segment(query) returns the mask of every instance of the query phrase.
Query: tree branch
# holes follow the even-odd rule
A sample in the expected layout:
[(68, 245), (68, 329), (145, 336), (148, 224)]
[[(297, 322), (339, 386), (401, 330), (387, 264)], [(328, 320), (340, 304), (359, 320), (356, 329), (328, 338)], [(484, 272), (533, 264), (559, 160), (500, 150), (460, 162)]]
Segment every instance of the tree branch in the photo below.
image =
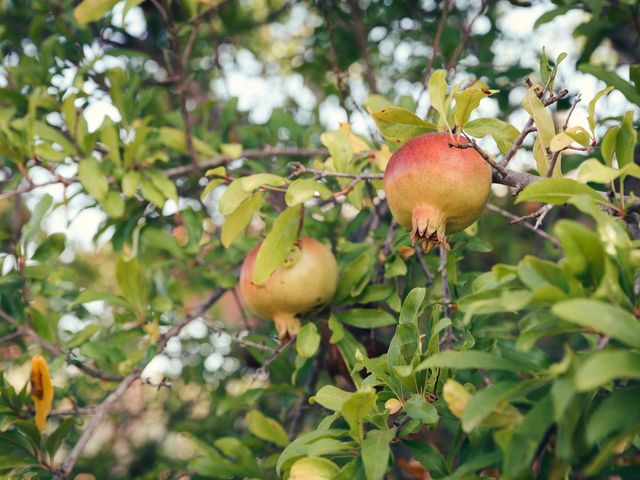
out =
[[(560, 247), (559, 241), (554, 237), (550, 235), (546, 232), (526, 222), (520, 223), (526, 228), (552, 243), (556, 247)], [(497, 206), (491, 203), (487, 203), (487, 209), (494, 212), (499, 214), (509, 219), (513, 223), (520, 220), (520, 218), (512, 213)]]
[[(122, 380), (115, 390), (110, 393), (100, 405), (95, 408), (95, 414), (89, 422), (86, 428), (55, 475), (55, 480), (63, 480), (73, 469), (78, 459), (84, 450), (87, 444), (102, 423), (106, 418), (108, 413), (124, 394), (131, 385), (140, 378), (141, 373), (146, 365), (150, 360), (139, 366)], [(214, 291), (209, 298), (191, 313), (175, 324), (164, 334), (159, 339), (156, 344), (158, 352), (162, 352), (166, 347), (169, 340), (179, 334), (185, 326), (195, 319), (203, 315), (223, 294), (227, 290), (220, 288)]]

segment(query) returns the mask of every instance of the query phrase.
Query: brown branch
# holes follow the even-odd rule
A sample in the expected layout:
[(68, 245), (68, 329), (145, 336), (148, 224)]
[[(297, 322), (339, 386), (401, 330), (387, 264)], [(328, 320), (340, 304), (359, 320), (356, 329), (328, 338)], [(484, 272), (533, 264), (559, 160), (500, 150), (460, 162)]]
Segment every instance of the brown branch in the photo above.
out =
[(225, 154), (221, 154), (203, 161), (198, 165), (188, 165), (170, 168), (163, 171), (163, 174), (168, 177), (175, 177), (192, 173), (201, 170), (223, 165), (239, 158), (256, 159), (273, 157), (278, 156), (305, 157), (312, 157), (328, 155), (328, 150), (321, 148), (306, 149), (297, 147), (288, 147), (266, 146), (260, 149), (252, 149), (244, 150), (239, 157), (234, 157)]
[[(554, 237), (550, 235), (546, 232), (535, 227), (529, 223), (523, 222), (522, 225), (526, 228), (532, 231), (546, 240), (550, 242), (556, 247), (560, 247), (559, 241)], [(519, 220), (519, 217), (510, 212), (499, 207), (491, 203), (488, 203), (486, 208), (505, 217), (512, 221), (516, 221)]]
[(53, 355), (58, 355), (62, 351), (59, 346), (54, 345), (41, 337), (29, 326), (22, 325), (13, 317), (2, 310), (0, 310), (0, 317), (16, 329), (22, 336), (26, 336), (31, 338), (43, 348)]
[[(110, 393), (100, 405), (95, 408), (95, 414), (90, 421), (77, 442), (72, 449), (60, 468), (56, 473), (54, 478), (58, 480), (64, 479), (73, 469), (78, 459), (84, 450), (89, 441), (106, 418), (109, 412), (120, 399), (131, 385), (140, 378), (140, 375), (149, 360), (138, 367), (124, 378), (114, 391)], [(179, 334), (185, 326), (195, 319), (203, 315), (222, 295), (227, 290), (220, 288), (214, 291), (208, 299), (192, 312), (174, 325), (164, 334), (160, 338), (156, 344), (157, 352), (162, 352), (166, 347), (169, 340)]]
[(294, 342), (297, 337), (293, 336), (288, 338), (286, 342), (280, 345), (276, 348), (256, 371), (253, 378), (258, 378), (259, 376), (266, 375), (268, 371), (268, 367)]
[(422, 89), (418, 97), (419, 99), (427, 88), (430, 77), (436, 57), (440, 54), (440, 44), (444, 28), (449, 11), (451, 2), (450, 0), (444, 0), (443, 5), (442, 12), (438, 23), (436, 32), (432, 46), (432, 54), (424, 71), (422, 82)]
[[(534, 121), (531, 116), (512, 145), (499, 164), (501, 168), (506, 168), (506, 167), (517, 151), (522, 145), (528, 134), (536, 130), (534, 126)], [(568, 90), (564, 89), (556, 95), (553, 95), (542, 101), (544, 105), (548, 106), (558, 101), (568, 95)]]
[(299, 163), (293, 163), (293, 171), (289, 178), (294, 178), (307, 173), (313, 174), (317, 179), (326, 177), (345, 178), (349, 178), (357, 180), (381, 180), (385, 177), (383, 173), (365, 173), (367, 172), (357, 173), (335, 172), (327, 170), (322, 170), (306, 167)]
[(485, 151), (477, 144), (476, 140), (468, 137), (466, 137), (468, 143), (455, 143), (449, 142), (449, 146), (452, 147), (462, 149), (467, 149), (472, 148), (478, 152), (481, 156), (492, 168), (495, 171), (502, 176), (506, 175), (505, 170), (499, 165), (495, 163), (489, 154)]
[(370, 93), (377, 93), (377, 89), (376, 80), (368, 48), (368, 34), (363, 17), (363, 13), (358, 3), (358, 0), (348, 0), (351, 9), (355, 38), (361, 52), (364, 65), (364, 71), (366, 80), (369, 87)]
[(488, 0), (482, 0), (482, 2), (479, 10), (476, 14), (463, 28), (463, 36), (461, 40), (456, 47), (446, 67), (447, 72), (451, 71), (458, 61), (466, 46), (469, 40), (472, 28), (477, 19), (482, 15), (488, 4)]
[[(552, 177), (557, 162), (561, 154), (562, 150), (559, 151), (555, 152), (551, 155), (549, 163), (546, 174), (546, 177)], [(577, 95), (574, 100), (564, 123), (562, 127), (563, 132), (567, 130), (570, 119), (577, 105), (581, 100), (581, 95)]]
[[(452, 300), (448, 279), (447, 270), (447, 256), (448, 252), (446, 248), (442, 245), (439, 247), (440, 261), (439, 271), (441, 275), (442, 289), (443, 310), (445, 318), (451, 319), (452, 315), (452, 310), (451, 306)], [(443, 337), (441, 343), (444, 349), (449, 349), (456, 338), (452, 330), (452, 325), (448, 324), (445, 328)]]
[(232, 341), (244, 347), (255, 348), (262, 351), (266, 351), (273, 352), (275, 349), (267, 346), (261, 343), (251, 341), (245, 339), (241, 337), (237, 334), (232, 335), (224, 329), (219, 327), (212, 322), (207, 316), (203, 316), (203, 321), (208, 328), (215, 333), (220, 335), (225, 334), (229, 336)]
[(198, 24), (206, 17), (216, 14), (227, 4), (232, 2), (232, 0), (221, 0), (216, 4), (205, 9), (190, 18), (177, 26), (178, 30), (189, 25), (193, 25)]
[(413, 248), (415, 248), (415, 255), (426, 279), (426, 286), (429, 287), (433, 284), (435, 278), (433, 274), (428, 267), (424, 259), (423, 254), (421, 247), (417, 246)]
[(350, 123), (350, 113), (348, 108), (347, 110), (346, 102), (347, 94), (346, 96), (342, 74), (339, 68), (337, 55), (333, 35), (333, 26), (329, 19), (331, 18), (320, 0), (318, 3), (318, 7), (320, 11), (327, 29), (329, 44), (329, 57), (331, 61), (333, 73), (336, 78), (336, 84), (338, 91), (341, 107), (344, 109), (347, 116), (347, 123)]

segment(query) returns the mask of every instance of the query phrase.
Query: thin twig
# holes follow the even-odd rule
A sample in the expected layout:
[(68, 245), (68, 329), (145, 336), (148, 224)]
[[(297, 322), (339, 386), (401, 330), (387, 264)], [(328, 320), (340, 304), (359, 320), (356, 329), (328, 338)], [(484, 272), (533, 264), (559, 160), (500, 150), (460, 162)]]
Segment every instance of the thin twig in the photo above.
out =
[[(560, 245), (558, 240), (543, 230), (537, 228), (527, 222), (523, 222), (522, 226), (532, 231), (538, 235), (552, 243), (555, 247), (559, 247)], [(511, 220), (519, 220), (520, 217), (517, 216), (508, 211), (501, 208), (491, 203), (487, 203), (487, 209), (499, 214)]]
[(203, 315), (203, 321), (208, 328), (215, 333), (222, 335), (228, 335), (231, 340), (239, 345), (246, 347), (254, 348), (262, 351), (266, 351), (273, 352), (275, 349), (261, 343), (255, 342), (242, 338), (239, 333), (233, 335), (228, 332), (224, 329), (219, 327), (212, 322), (208, 317), (209, 316)]
[(263, 363), (256, 371), (253, 378), (257, 378), (264, 375), (268, 374), (268, 368), (288, 347), (296, 340), (295, 336), (290, 337), (276, 349), (271, 353)]
[[(451, 319), (452, 314), (452, 310), (451, 306), (452, 300), (448, 279), (447, 270), (447, 261), (448, 251), (442, 244), (439, 248), (440, 260), (439, 273), (440, 271), (442, 283), (443, 311), (445, 318)], [(443, 337), (441, 343), (444, 349), (449, 349), (455, 339), (452, 329), (452, 325), (448, 324), (445, 328)]]
[(428, 287), (432, 285), (434, 281), (434, 275), (427, 266), (425, 261), (423, 257), (424, 252), (422, 251), (421, 247), (417, 246), (413, 248), (415, 248), (415, 255), (426, 279), (426, 286)]
[(442, 11), (437, 27), (436, 32), (432, 46), (432, 54), (426, 66), (422, 81), (422, 88), (417, 98), (420, 99), (427, 88), (428, 84), (436, 57), (440, 54), (440, 45), (443, 32), (446, 21), (450, 8), (451, 0), (444, 0)]
[(356, 41), (359, 47), (364, 65), (364, 70), (365, 78), (369, 87), (370, 93), (377, 93), (377, 88), (375, 75), (368, 49), (368, 33), (364, 22), (362, 9), (360, 7), (357, 0), (348, 0), (351, 10), (354, 30)]
[[(102, 423), (106, 418), (108, 413), (124, 394), (133, 383), (138, 380), (149, 359), (144, 364), (139, 366), (122, 380), (115, 390), (110, 393), (100, 405), (96, 407), (94, 415), (83, 432), (80, 438), (74, 446), (60, 468), (55, 474), (54, 479), (61, 480), (65, 478), (73, 469), (78, 459), (84, 450), (87, 444)], [(157, 352), (162, 352), (166, 347), (169, 340), (179, 334), (185, 326), (197, 318), (201, 317), (222, 295), (227, 290), (219, 288), (212, 293), (209, 298), (191, 313), (175, 324), (164, 334), (160, 338), (156, 343)]]
[(487, 163), (496, 171), (502, 176), (506, 175), (505, 170), (499, 165), (495, 163), (489, 154), (485, 151), (477, 144), (476, 140), (472, 138), (466, 137), (467, 142), (462, 144), (458, 142), (457, 143), (449, 142), (449, 146), (460, 149), (467, 149), (472, 148), (478, 152), (485, 161)]
[(474, 17), (463, 27), (463, 35), (461, 40), (456, 47), (446, 67), (447, 72), (451, 71), (458, 61), (466, 46), (469, 40), (472, 28), (477, 19), (482, 15), (488, 4), (488, 0), (482, 0), (481, 5), (478, 11)]
[(321, 0), (318, 4), (319, 9), (323, 17), (323, 19), (327, 29), (329, 44), (329, 57), (331, 61), (333, 73), (336, 78), (336, 84), (341, 106), (345, 111), (347, 118), (347, 123), (350, 123), (350, 112), (346, 105), (345, 85), (339, 68), (337, 55), (333, 35), (333, 26), (330, 20), (330, 16), (323, 5)]
[[(532, 117), (530, 117), (518, 136), (499, 164), (501, 168), (506, 168), (506, 167), (517, 151), (522, 145), (528, 134), (536, 130), (534, 126), (534, 121)], [(568, 90), (564, 89), (556, 95), (553, 95), (542, 101), (544, 105), (548, 106), (560, 100), (568, 95)]]
[(14, 318), (2, 310), (0, 310), (0, 317), (15, 328), (22, 336), (27, 336), (31, 338), (43, 348), (53, 355), (58, 355), (62, 351), (60, 347), (54, 345), (41, 337), (29, 326), (22, 325)]

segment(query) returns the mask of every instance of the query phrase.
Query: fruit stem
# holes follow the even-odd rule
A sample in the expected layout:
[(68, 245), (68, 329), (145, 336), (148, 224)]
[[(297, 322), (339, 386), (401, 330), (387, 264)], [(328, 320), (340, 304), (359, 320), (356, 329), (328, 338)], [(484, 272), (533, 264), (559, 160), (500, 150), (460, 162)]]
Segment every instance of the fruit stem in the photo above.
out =
[(276, 314), (273, 318), (278, 334), (279, 340), (283, 343), (298, 335), (301, 328), (301, 324), (298, 318), (294, 314), (286, 312)]

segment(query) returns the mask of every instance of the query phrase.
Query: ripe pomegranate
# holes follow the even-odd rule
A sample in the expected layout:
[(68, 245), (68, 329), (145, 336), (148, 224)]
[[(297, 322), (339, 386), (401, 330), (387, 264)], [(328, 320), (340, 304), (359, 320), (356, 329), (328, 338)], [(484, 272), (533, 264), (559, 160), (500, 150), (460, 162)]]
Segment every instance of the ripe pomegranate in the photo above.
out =
[(273, 319), (281, 342), (298, 334), (301, 326), (296, 315), (307, 311), (314, 307), (327, 304), (332, 298), (337, 287), (338, 273), (337, 263), (331, 251), (321, 243), (309, 237), (301, 237), (283, 265), (274, 271), (264, 285), (259, 286), (252, 283), (255, 261), (262, 243), (256, 246), (249, 254), (243, 263), (240, 275), (239, 291), (244, 302), (255, 314), (261, 317)]
[(393, 154), (384, 172), (384, 188), (390, 210), (399, 224), (411, 229), (411, 238), (413, 243), (420, 241), (425, 252), (429, 252), (436, 244), (450, 249), (444, 235), (462, 230), (472, 224), (480, 215), (486, 203), (491, 189), (492, 177), (491, 167), (476, 150), (450, 147), (449, 143), (467, 143), (466, 139), (458, 134), (452, 136), (447, 133), (429, 133), (411, 139)]

